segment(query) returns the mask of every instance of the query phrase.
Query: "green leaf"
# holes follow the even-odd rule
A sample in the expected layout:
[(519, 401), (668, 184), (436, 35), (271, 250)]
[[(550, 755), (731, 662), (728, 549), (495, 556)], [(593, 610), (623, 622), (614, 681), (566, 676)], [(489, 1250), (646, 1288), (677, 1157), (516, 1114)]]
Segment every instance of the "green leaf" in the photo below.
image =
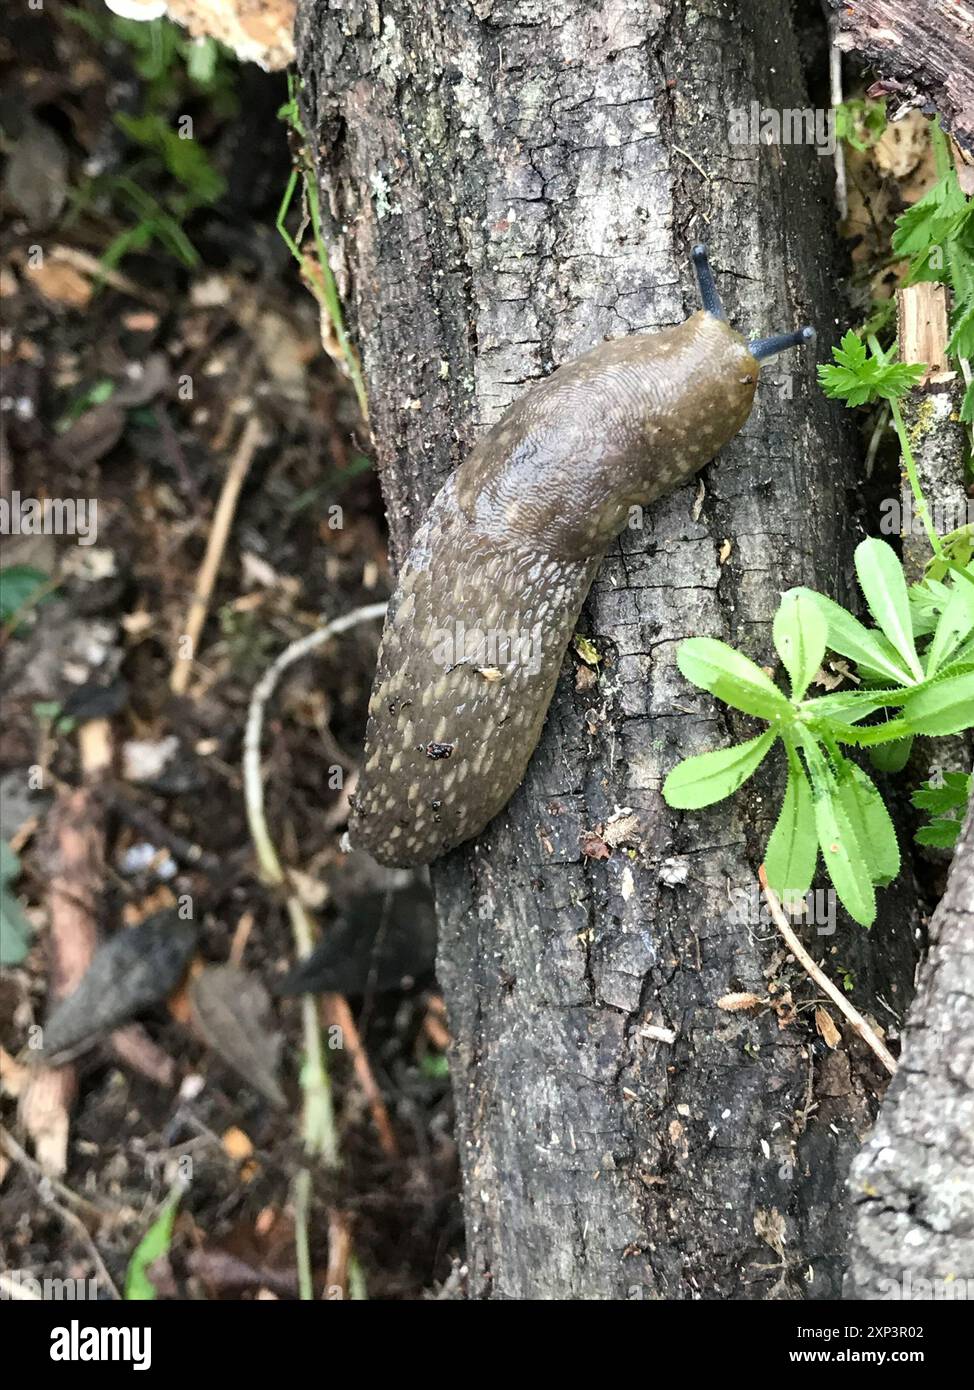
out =
[(849, 331), (843, 337), (841, 347), (832, 349), (834, 363), (818, 366), (818, 377), (821, 387), (829, 398), (842, 400), (849, 408), (879, 399), (896, 400), (920, 380), (925, 368), (922, 364), (905, 364), (895, 361), (896, 343), (884, 351), (871, 339), (868, 355), (866, 346), (855, 332)]
[(974, 376), (972, 380), (967, 384), (961, 406), (960, 416), (961, 422), (968, 423), (974, 422)]
[(804, 771), (796, 756), (789, 757), (788, 781), (780, 815), (768, 843), (765, 855), (765, 870), (769, 884), (784, 902), (804, 897), (812, 883), (818, 854), (818, 845), (815, 830), (812, 792)]
[[(966, 201), (955, 172), (949, 165), (949, 154), (942, 175), (925, 196), (898, 217), (892, 240), (892, 246), (897, 255), (911, 258), (909, 281), (945, 279), (949, 243), (960, 231), (959, 222), (966, 212)], [(941, 134), (937, 128), (934, 139)]]
[(935, 675), (962, 645), (974, 629), (974, 586), (960, 580), (956, 580), (947, 590), (947, 601), (943, 608), (931, 643), (925, 655), (926, 672), (928, 677)]
[(674, 767), (665, 780), (662, 790), (665, 801), (675, 809), (696, 810), (721, 800), (735, 792), (756, 770), (772, 746), (777, 735), (772, 731), (767, 732), (745, 743), (688, 758)]
[(870, 760), (877, 770), (887, 773), (897, 773), (903, 770), (909, 760), (914, 741), (913, 736), (909, 736), (884, 744), (872, 747), (868, 750)]
[(946, 676), (916, 691), (904, 705), (903, 714), (913, 732), (917, 734), (935, 735), (955, 734), (974, 726), (974, 673), (966, 672), (958, 675)]
[(954, 653), (939, 674), (959, 674), (965, 669), (974, 668), (974, 639), (964, 643), (962, 647)]
[(931, 817), (928, 824), (917, 830), (915, 838), (918, 843), (945, 849), (952, 848), (958, 840), (974, 779), (970, 774), (959, 772), (948, 772), (943, 774), (939, 782), (932, 778), (912, 795), (913, 806), (930, 813)]
[(26, 565), (15, 565), (0, 570), (0, 623), (5, 624), (19, 612), (38, 590), (49, 582), (49, 576), (36, 568)]
[(595, 645), (585, 636), (576, 633), (571, 644), (581, 660), (586, 664), (592, 667), (597, 667), (603, 659)]
[(20, 860), (6, 841), (0, 839), (0, 965), (9, 966), (19, 964), (26, 956), (34, 929), (10, 886), (20, 873)]
[(962, 823), (959, 819), (951, 818), (934, 818), (926, 825), (919, 828), (914, 837), (915, 841), (922, 845), (945, 849), (950, 849), (954, 847), (959, 839)]
[(887, 121), (885, 103), (860, 99), (852, 99), (835, 107), (835, 125), (837, 138), (844, 140), (858, 151), (864, 152), (873, 146), (886, 129)]
[(835, 719), (850, 723), (855, 723), (880, 709), (902, 704), (907, 696), (907, 691), (901, 688), (870, 690), (859, 689), (842, 691), (805, 701), (802, 708), (810, 720)]
[(792, 719), (792, 710), (788, 701), (763, 670), (748, 658), (722, 642), (712, 638), (689, 638), (679, 646), (676, 664), (687, 679), (740, 711), (770, 720)]
[(222, 196), (226, 187), (225, 181), (212, 164), (208, 155), (199, 142), (192, 138), (184, 138), (172, 128), (162, 115), (150, 113), (138, 117), (120, 112), (115, 115), (115, 122), (132, 141), (159, 154), (172, 176), (190, 192), (195, 202), (202, 204), (212, 204)]
[(907, 586), (901, 563), (892, 548), (885, 542), (875, 538), (868, 538), (857, 546), (854, 559), (859, 582), (874, 620), (917, 680), (923, 679), (923, 671), (918, 658), (914, 642)]
[(917, 808), (941, 814), (949, 811), (965, 809), (971, 785), (971, 775), (963, 772), (948, 772), (943, 774), (939, 783), (932, 778), (911, 796), (911, 802)]
[(944, 608), (949, 600), (951, 591), (946, 584), (929, 576), (922, 580), (911, 584), (908, 591), (911, 608), (911, 619), (915, 638), (932, 634), (936, 629)]
[(864, 926), (870, 926), (877, 916), (875, 894), (867, 863), (845, 810), (834, 775), (821, 751), (813, 741), (809, 740), (802, 746), (812, 785), (816, 831), (825, 866), (840, 900), (853, 918)]
[(909, 686), (914, 682), (889, 643), (877, 633), (869, 630), (850, 613), (832, 600), (821, 594), (806, 589), (801, 591), (810, 595), (819, 608), (826, 621), (828, 634), (828, 645), (831, 650), (856, 662), (859, 667), (902, 685)]
[(894, 826), (879, 791), (864, 771), (844, 757), (837, 769), (837, 779), (842, 805), (867, 862), (871, 878), (876, 885), (885, 886), (896, 877), (900, 869), (900, 854)]
[(969, 358), (974, 356), (974, 304), (964, 304), (956, 315), (951, 336), (947, 346), (947, 351), (951, 356)]
[(213, 38), (202, 38), (196, 40), (189, 45), (187, 56), (187, 72), (190, 79), (198, 85), (205, 87), (211, 83), (216, 72), (219, 55), (219, 47)]
[(124, 1296), (126, 1300), (156, 1300), (157, 1290), (148, 1277), (147, 1269), (154, 1261), (167, 1253), (171, 1244), (174, 1222), (182, 1190), (178, 1188), (171, 1192), (159, 1214), (133, 1252), (126, 1274)]
[(789, 674), (793, 700), (801, 700), (824, 659), (827, 637), (827, 623), (819, 607), (803, 589), (791, 589), (783, 595), (773, 622), (773, 637), (776, 648)]

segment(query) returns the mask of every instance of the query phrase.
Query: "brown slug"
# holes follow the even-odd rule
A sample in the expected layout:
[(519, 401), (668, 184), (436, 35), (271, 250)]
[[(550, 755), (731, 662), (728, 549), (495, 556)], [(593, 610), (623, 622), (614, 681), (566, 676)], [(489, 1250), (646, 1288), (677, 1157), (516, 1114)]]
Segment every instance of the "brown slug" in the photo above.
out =
[(415, 537), (386, 616), (369, 712), (363, 773), (354, 803), (349, 838), (385, 865), (408, 866), (429, 862), (479, 833), (507, 802), (520, 783), (541, 731), (565, 651), (599, 563), (635, 506), (644, 505), (687, 480), (736, 434), (750, 414), (761, 360), (815, 336), (809, 328), (748, 343), (725, 322), (704, 246), (692, 253), (704, 308), (679, 326), (602, 343), (530, 388), (483, 437), (437, 495)]

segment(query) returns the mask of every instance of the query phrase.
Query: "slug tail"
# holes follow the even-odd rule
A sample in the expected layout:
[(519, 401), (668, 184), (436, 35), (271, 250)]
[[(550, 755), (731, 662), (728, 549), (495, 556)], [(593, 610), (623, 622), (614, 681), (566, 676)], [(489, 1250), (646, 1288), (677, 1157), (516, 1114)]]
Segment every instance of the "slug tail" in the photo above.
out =
[(404, 867), (428, 862), (474, 836), (503, 808), (522, 780), (541, 731), (566, 648), (599, 560), (561, 560), (478, 535), (457, 504), (455, 474), (440, 491), (415, 539), (386, 619), (370, 707), (362, 778), (354, 800), (350, 840), (384, 864)]

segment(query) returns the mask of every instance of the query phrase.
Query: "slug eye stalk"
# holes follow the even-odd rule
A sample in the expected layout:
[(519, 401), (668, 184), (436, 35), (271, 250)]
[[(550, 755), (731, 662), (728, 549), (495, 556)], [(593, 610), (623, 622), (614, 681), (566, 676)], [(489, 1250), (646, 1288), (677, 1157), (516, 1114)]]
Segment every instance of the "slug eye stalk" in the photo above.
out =
[(773, 357), (785, 350), (811, 342), (816, 336), (815, 329), (808, 325), (790, 332), (773, 335), (748, 342), (748, 349), (754, 359), (761, 362)]
[(720, 320), (725, 317), (721, 301), (718, 293), (709, 261), (707, 247), (702, 243), (694, 246), (691, 254), (700, 294), (701, 303), (704, 310)]

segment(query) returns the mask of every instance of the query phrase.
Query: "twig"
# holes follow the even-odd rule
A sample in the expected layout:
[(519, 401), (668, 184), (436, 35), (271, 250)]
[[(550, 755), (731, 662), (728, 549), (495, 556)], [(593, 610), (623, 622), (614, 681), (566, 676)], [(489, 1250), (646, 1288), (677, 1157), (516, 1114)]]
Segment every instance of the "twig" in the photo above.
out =
[[(830, 58), (830, 95), (834, 121), (836, 111), (843, 103), (842, 66), (842, 54), (836, 43), (838, 24), (835, 15), (829, 18)], [(849, 215), (848, 187), (844, 145), (842, 140), (836, 138), (833, 156), (835, 179), (835, 198), (838, 214), (838, 221), (843, 224)]]
[(105, 265), (95, 257), (79, 248), (56, 244), (48, 253), (51, 260), (66, 264), (97, 281), (101, 281), (125, 294), (159, 308), (167, 307), (165, 297), (139, 284), (123, 273)]
[(3, 1130), (1, 1134), (4, 1148), (10, 1157), (17, 1161), (38, 1185), (41, 1198), (77, 1236), (86, 1248), (98, 1272), (114, 1299), (121, 1301), (121, 1296), (90, 1233), (79, 1216), (54, 1198), (55, 1185), (50, 1183), (50, 1195), (46, 1194), (41, 1184), (45, 1181), (39, 1166), (33, 1162), (7, 1131)]
[(323, 996), (322, 1005), (328, 1023), (339, 1028), (342, 1034), (343, 1046), (350, 1056), (355, 1074), (369, 1106), (381, 1149), (390, 1158), (398, 1158), (398, 1147), (386, 1106), (374, 1077), (368, 1057), (350, 1008), (344, 996), (336, 992)]
[(672, 145), (673, 152), (681, 155), (709, 182), (713, 182), (712, 176), (707, 172), (689, 152), (678, 146)]
[(876, 420), (867, 449), (864, 464), (864, 473), (867, 480), (872, 477), (876, 456), (883, 436), (887, 429), (890, 415), (888, 403), (884, 402), (881, 408), (877, 413)]
[[(387, 605), (380, 603), (360, 608), (340, 617), (291, 644), (277, 657), (252, 692), (245, 729), (243, 764), (245, 808), (262, 876), (268, 883), (284, 889), (298, 958), (309, 956), (315, 943), (311, 919), (296, 893), (289, 891), (287, 877), (267, 827), (260, 761), (260, 749), (265, 709), (284, 671), (337, 634), (383, 616)], [(302, 997), (302, 1013), (306, 1063), (301, 1076), (304, 1095), (303, 1135), (307, 1152), (320, 1156), (328, 1167), (339, 1167), (339, 1153), (330, 1085), (315, 1000), (311, 994)]]
[[(95, 784), (61, 789), (48, 818), (49, 1010), (77, 989), (96, 951), (98, 934), (97, 921), (99, 899), (104, 879), (105, 821), (104, 801)], [(67, 1170), (71, 1111), (77, 1092), (77, 1069), (71, 1064), (56, 1068), (42, 1064), (33, 1069), (28, 1085), (19, 1099), (19, 1118), (31, 1141), (43, 1171), (59, 1177)], [(103, 757), (102, 739), (94, 739), (81, 750), (84, 776), (93, 783), (99, 774), (89, 761), (97, 742), (99, 766)]]
[(251, 417), (246, 424), (237, 449), (228, 469), (213, 518), (204, 559), (197, 578), (194, 594), (184, 623), (179, 645), (180, 650), (171, 672), (170, 689), (177, 696), (186, 692), (198, 642), (207, 616), (215, 582), (243, 483), (261, 439), (261, 426), (257, 417)]
[(300, 1168), (295, 1176), (293, 1201), (294, 1205), (296, 1259), (298, 1275), (299, 1299), (309, 1301), (314, 1299), (313, 1277), (310, 1254), (309, 1225), (311, 1198), (311, 1176), (308, 1168)]
[(103, 1208), (76, 1193), (68, 1186), (52, 1175), (45, 1173), (40, 1163), (26, 1152), (7, 1129), (0, 1127), (0, 1150), (5, 1152), (35, 1178), (60, 1196), (63, 1202), (87, 1214), (91, 1220), (99, 1222), (105, 1219), (116, 1218), (125, 1210), (116, 1204), (110, 1209)]
[(333, 1291), (338, 1291), (343, 1298), (346, 1294), (349, 1280), (349, 1263), (352, 1252), (351, 1237), (347, 1221), (341, 1213), (332, 1211), (329, 1223), (329, 1254), (326, 1275), (326, 1296), (333, 1297)]
[(813, 960), (791, 927), (776, 895), (767, 882), (764, 864), (758, 870), (759, 880), (773, 920), (784, 938), (789, 949), (816, 984), (826, 993), (845, 1017), (851, 1026), (884, 1065), (891, 1075), (897, 1071), (897, 1062), (879, 1037), (862, 1016)]

